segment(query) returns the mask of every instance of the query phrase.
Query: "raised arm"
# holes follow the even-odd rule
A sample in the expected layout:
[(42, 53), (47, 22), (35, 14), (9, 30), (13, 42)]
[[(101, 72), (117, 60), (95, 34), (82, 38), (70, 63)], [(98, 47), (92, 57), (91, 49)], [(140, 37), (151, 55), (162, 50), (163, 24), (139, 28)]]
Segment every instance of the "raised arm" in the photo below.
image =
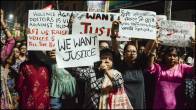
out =
[(146, 47), (144, 51), (145, 53), (148, 57), (147, 67), (151, 67), (153, 64), (155, 60), (156, 54), (156, 48), (158, 45), (158, 39), (156, 40), (149, 40), (146, 45)]
[(118, 29), (119, 31), (118, 27), (119, 28), (120, 21), (113, 21), (111, 31), (111, 37), (112, 45), (112, 49), (114, 52), (118, 52), (118, 48), (119, 44), (117, 40), (118, 34)]
[(2, 9), (1, 10), (1, 22), (0, 20), (2, 29), (3, 30), (5, 34), (8, 39), (10, 38), (14, 38), (13, 37), (11, 33), (8, 29), (4, 20), (4, 13)]

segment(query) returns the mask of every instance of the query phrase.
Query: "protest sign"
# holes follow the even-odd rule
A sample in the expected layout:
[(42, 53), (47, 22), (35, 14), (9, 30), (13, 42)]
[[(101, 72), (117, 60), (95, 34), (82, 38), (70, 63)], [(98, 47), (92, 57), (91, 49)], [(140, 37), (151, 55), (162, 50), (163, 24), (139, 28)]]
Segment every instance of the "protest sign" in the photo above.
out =
[(167, 20), (167, 16), (165, 15), (156, 15), (156, 23), (157, 33), (156, 33), (158, 37), (160, 33), (160, 28), (159, 30), (160, 26), (160, 22), (163, 20)]
[[(111, 34), (112, 21), (117, 20), (119, 18), (119, 14), (117, 13), (112, 13), (96, 12), (78, 12), (74, 14), (74, 19), (72, 27), (72, 34), (84, 34), (93, 33), (97, 33), (99, 41), (100, 40), (111, 40), (110, 36)], [(118, 39), (121, 40), (121, 38)]]
[(193, 22), (176, 21), (168, 20), (163, 20), (162, 22), (161, 20), (160, 27), (160, 40), (163, 45), (174, 46), (183, 47), (187, 47), (191, 46), (191, 39), (195, 39), (195, 23)]
[(155, 39), (156, 37), (156, 12), (150, 11), (135, 10), (125, 9), (120, 9), (120, 19), (122, 23), (119, 26), (119, 35), (122, 36), (137, 38), (150, 39)]
[(51, 50), (55, 48), (54, 45), (54, 37), (57, 35), (65, 35), (69, 34), (69, 30), (68, 25), (71, 14), (72, 13), (68, 11), (50, 10), (29, 10), (28, 22), (28, 26), (29, 30), (27, 37), (27, 46), (28, 50)]
[(55, 41), (56, 53), (57, 66), (60, 68), (76, 67), (83, 66), (93, 66), (94, 62), (98, 61), (100, 60), (99, 55), (99, 43), (96, 34), (76, 34), (72, 35), (60, 36), (55, 37)]
[(160, 21), (165, 20), (167, 20), (167, 16), (165, 15), (156, 15), (156, 20), (159, 25), (160, 23)]

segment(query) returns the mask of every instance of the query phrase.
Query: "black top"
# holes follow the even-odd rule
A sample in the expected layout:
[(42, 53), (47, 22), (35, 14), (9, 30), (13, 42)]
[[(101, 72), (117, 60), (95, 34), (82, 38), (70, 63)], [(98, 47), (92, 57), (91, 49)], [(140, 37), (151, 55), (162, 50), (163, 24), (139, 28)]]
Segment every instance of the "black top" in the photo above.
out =
[(129, 64), (129, 65), (123, 61), (119, 62), (115, 67), (122, 73), (122, 75), (124, 82), (124, 86), (127, 94), (132, 105), (134, 109), (144, 109), (145, 107), (145, 96), (144, 79), (144, 75), (143, 77), (144, 71), (142, 70), (144, 70), (147, 59), (146, 59), (145, 55), (138, 55), (138, 58), (136, 59), (136, 63), (132, 64)]

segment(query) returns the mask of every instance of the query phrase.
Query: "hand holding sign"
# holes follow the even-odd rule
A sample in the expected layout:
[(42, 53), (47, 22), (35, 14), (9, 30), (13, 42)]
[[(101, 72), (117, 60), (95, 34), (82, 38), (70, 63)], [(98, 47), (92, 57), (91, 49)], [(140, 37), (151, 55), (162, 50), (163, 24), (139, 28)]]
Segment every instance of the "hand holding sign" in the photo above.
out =
[(118, 20), (116, 20), (112, 22), (111, 34), (111, 38), (117, 38), (118, 36), (119, 28), (119, 24), (122, 23)]
[(4, 17), (4, 13), (2, 9), (1, 10), (1, 23), (3, 21)]

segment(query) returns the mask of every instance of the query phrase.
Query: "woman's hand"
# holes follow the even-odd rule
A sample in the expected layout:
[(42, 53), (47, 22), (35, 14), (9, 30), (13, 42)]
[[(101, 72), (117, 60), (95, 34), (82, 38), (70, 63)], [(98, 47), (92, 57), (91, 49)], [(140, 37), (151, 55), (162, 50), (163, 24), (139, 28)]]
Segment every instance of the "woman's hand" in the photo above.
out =
[(1, 26), (4, 30), (6, 27), (6, 25), (4, 21), (4, 12), (1, 8), (1, 17), (0, 24), (1, 22)]
[(104, 71), (104, 72), (108, 70), (108, 68), (106, 64), (106, 62), (105, 64), (102, 60), (102, 64), (101, 62), (99, 69), (100, 71)]
[(3, 21), (4, 17), (4, 13), (2, 9), (1, 10), (1, 23)]
[(116, 38), (118, 36), (119, 24), (122, 23), (118, 20), (116, 20), (112, 22), (111, 34), (111, 38)]

